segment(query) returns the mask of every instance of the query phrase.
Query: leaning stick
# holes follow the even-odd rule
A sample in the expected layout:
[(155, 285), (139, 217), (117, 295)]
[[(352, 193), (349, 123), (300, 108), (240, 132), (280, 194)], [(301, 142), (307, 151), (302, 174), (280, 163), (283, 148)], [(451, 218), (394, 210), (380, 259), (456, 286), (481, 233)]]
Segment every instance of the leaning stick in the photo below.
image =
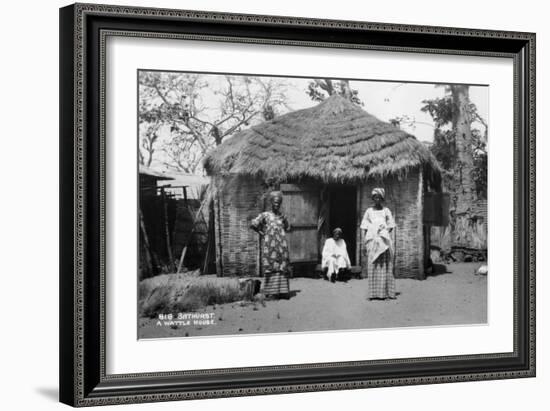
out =
[(164, 187), (161, 187), (161, 194), (163, 206), (165, 225), (166, 245), (169, 262), (170, 269), (174, 268), (174, 262), (171, 245), (170, 234), (169, 224), (168, 217), (168, 211)]
[(154, 274), (153, 273), (152, 255), (150, 249), (150, 245), (145, 225), (144, 221), (143, 214), (140, 206), (139, 210), (140, 224), (146, 256), (146, 262), (150, 275)]

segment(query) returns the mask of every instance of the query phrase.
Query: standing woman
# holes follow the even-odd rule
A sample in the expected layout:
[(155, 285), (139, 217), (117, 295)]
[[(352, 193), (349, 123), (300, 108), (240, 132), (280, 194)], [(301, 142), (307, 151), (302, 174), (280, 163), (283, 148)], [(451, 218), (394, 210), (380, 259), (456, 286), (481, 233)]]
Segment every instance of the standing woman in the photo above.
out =
[(382, 188), (374, 188), (371, 195), (374, 205), (367, 209), (362, 220), (360, 228), (364, 231), (364, 238), (366, 243), (367, 259), (368, 287), (369, 287), (368, 296), (369, 300), (376, 299), (396, 299), (395, 280), (393, 273), (393, 263), (394, 247), (391, 235), (395, 225), (392, 215), (389, 209), (383, 206), (386, 191)]
[(289, 285), (289, 274), (290, 266), (288, 246), (285, 233), (290, 230), (290, 225), (286, 217), (281, 213), (280, 209), (283, 197), (281, 191), (275, 191), (270, 193), (271, 207), (271, 211), (263, 212), (251, 221), (251, 228), (259, 234), (262, 238), (261, 251), (262, 265), (265, 277), (264, 282), (263, 293), (267, 296), (282, 297), (289, 298), (290, 294)]

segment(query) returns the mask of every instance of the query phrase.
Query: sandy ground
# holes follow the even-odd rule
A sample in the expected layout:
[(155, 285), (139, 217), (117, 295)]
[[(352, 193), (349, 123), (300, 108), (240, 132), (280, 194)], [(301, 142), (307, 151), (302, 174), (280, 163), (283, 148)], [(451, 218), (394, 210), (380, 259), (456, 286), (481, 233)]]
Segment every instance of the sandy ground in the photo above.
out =
[(351, 280), (346, 283), (341, 282), (333, 283), (319, 279), (295, 278), (290, 280), (290, 286), (295, 295), (288, 300), (267, 300), (263, 303), (232, 303), (206, 307), (197, 312), (210, 314), (214, 324), (198, 325), (192, 323), (176, 325), (172, 323), (146, 318), (139, 318), (140, 338), (179, 337), (213, 335), (357, 329), (416, 326), (471, 324), (487, 323), (487, 277), (473, 274), (479, 263), (459, 263), (447, 265), (447, 273), (431, 276), (423, 281), (404, 279), (397, 279), (397, 300), (367, 301), (367, 280)]

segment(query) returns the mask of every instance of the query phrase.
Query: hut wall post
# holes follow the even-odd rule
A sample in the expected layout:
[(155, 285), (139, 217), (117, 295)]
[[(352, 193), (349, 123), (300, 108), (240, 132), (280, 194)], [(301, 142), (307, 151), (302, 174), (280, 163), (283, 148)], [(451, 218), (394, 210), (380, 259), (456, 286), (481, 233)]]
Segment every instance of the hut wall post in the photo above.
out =
[(361, 278), (367, 278), (367, 269), (366, 264), (367, 263), (363, 264), (364, 259), (362, 257), (364, 247), (363, 240), (363, 234), (360, 228), (364, 212), (367, 207), (363, 207), (363, 203), (362, 199), (363, 195), (363, 185), (359, 184), (357, 187), (357, 194), (356, 199), (357, 203), (356, 207), (357, 213), (357, 221), (356, 228), (357, 226), (356, 243), (356, 265), (361, 266)]
[(211, 183), (214, 187), (213, 203), (214, 211), (213, 209), (214, 221), (215, 251), (215, 257), (216, 273), (218, 277), (223, 276), (222, 257), (223, 248), (221, 240), (220, 207), (220, 195), (218, 182), (216, 178), (212, 178)]
[(423, 197), (424, 192), (423, 173), (419, 171), (418, 176), (418, 187), (417, 202), (417, 206), (418, 214), (417, 212), (418, 226), (417, 233), (419, 241), (418, 240), (417, 244), (419, 248), (418, 257), (418, 264), (419, 270), (418, 270), (416, 278), (421, 280), (425, 279), (425, 237), (423, 221)]
[(327, 185), (323, 185), (319, 192), (319, 203), (317, 212), (318, 216), (318, 238), (317, 240), (318, 244), (317, 251), (319, 256), (321, 256), (323, 247), (325, 242), (331, 235), (330, 229), (332, 225), (330, 217), (331, 215), (331, 200), (332, 194), (330, 190)]

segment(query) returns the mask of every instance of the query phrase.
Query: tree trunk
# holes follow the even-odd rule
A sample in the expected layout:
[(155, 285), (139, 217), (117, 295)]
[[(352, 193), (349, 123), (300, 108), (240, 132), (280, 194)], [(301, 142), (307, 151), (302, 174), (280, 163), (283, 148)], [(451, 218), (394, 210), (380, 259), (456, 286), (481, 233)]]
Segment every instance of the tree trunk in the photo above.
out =
[(465, 85), (451, 85), (451, 92), (454, 109), (452, 125), (455, 133), (455, 143), (456, 155), (452, 169), (453, 175), (451, 191), (452, 193), (451, 206), (454, 210), (451, 214), (452, 240), (452, 246), (472, 247), (472, 232), (470, 224), (473, 219), (472, 209), (477, 199), (475, 188), (475, 182), (473, 177), (474, 163), (472, 148), (472, 137), (471, 124), (472, 120), (470, 111), (469, 86)]
[(351, 101), (352, 97), (352, 94), (349, 83), (349, 80), (341, 80), (340, 83), (342, 94), (345, 98)]
[(461, 85), (453, 85), (451, 88), (455, 111), (453, 118), (453, 128), (455, 132), (455, 142), (457, 154), (454, 166), (457, 201), (458, 208), (468, 208), (475, 196), (475, 184), (473, 176), (474, 162), (472, 148), (471, 116), (470, 111), (469, 86)]

